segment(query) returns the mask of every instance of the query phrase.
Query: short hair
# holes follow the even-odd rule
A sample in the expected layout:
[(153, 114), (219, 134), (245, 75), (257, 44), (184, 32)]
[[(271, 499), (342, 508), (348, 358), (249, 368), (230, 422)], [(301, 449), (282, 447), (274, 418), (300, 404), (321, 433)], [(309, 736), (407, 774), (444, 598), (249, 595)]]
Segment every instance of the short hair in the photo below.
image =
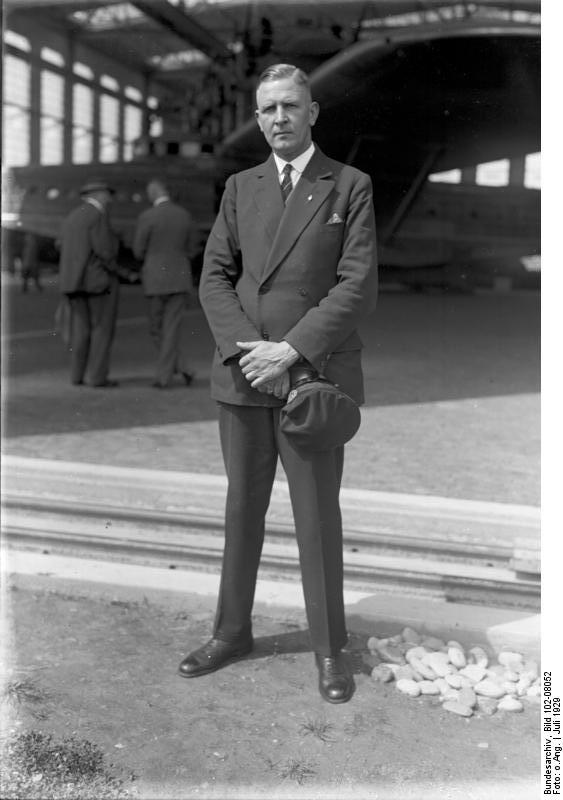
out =
[(294, 65), (281, 63), (272, 65), (266, 68), (261, 74), (258, 79), (257, 90), (262, 83), (280, 80), (286, 78), (293, 78), (297, 84), (303, 86), (310, 92), (309, 76), (304, 71)]
[(161, 178), (157, 177), (151, 177), (147, 183), (147, 187), (152, 186), (157, 189), (166, 193), (168, 192), (168, 188), (165, 182)]

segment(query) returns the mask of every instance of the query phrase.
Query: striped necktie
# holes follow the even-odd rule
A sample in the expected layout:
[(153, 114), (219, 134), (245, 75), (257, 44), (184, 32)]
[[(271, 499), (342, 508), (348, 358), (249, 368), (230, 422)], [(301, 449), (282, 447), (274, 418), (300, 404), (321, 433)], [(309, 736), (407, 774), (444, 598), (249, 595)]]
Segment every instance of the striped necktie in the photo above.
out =
[(283, 172), (283, 179), (281, 184), (281, 188), (284, 204), (286, 204), (289, 196), (293, 188), (291, 176), (292, 169), (293, 169), (291, 164), (287, 163), (284, 167)]

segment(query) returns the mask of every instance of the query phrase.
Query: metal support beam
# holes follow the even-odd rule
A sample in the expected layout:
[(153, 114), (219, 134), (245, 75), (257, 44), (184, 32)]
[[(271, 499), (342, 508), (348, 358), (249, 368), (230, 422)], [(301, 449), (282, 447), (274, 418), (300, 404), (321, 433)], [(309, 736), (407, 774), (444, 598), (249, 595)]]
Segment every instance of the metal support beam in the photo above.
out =
[(420, 191), (431, 169), (442, 149), (440, 145), (429, 152), (420, 169), (411, 184), (408, 190), (398, 205), (386, 229), (382, 238), (382, 244), (389, 244), (394, 236)]
[(183, 12), (165, 0), (134, 0), (132, 4), (144, 14), (175, 34), (213, 59), (228, 59), (232, 57), (232, 53), (225, 45), (206, 29)]

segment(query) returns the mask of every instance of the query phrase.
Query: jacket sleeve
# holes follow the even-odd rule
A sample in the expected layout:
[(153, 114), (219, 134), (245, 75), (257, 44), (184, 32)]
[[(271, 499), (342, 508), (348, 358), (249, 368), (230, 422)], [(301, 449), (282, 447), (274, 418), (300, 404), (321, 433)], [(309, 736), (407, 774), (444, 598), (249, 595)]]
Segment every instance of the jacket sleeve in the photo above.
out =
[(199, 289), (200, 300), (215, 340), (221, 358), (224, 363), (240, 354), (236, 341), (254, 341), (262, 338), (261, 334), (242, 309), (235, 287), (241, 272), (242, 266), (236, 218), (236, 183), (235, 176), (231, 176), (227, 181), (218, 215), (210, 234), (205, 250)]
[(371, 179), (361, 172), (354, 181), (350, 194), (341, 251), (337, 266), (337, 282), (315, 307), (311, 308), (283, 338), (318, 369), (322, 370), (328, 356), (337, 350), (356, 329), (362, 319), (374, 308), (377, 296), (377, 262), (375, 220)]
[(139, 216), (135, 230), (133, 241), (133, 252), (135, 257), (139, 260), (143, 260), (147, 249), (149, 236), (149, 227), (147, 223), (146, 215), (144, 213)]

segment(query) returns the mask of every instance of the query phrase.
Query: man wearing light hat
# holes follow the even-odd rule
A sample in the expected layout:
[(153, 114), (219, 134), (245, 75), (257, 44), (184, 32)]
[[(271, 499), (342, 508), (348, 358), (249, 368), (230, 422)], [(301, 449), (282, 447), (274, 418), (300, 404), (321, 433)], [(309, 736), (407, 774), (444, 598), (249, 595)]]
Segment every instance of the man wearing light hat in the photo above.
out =
[(67, 296), (70, 302), (72, 318), (70, 344), (71, 358), (71, 384), (110, 388), (117, 386), (117, 382), (108, 378), (111, 346), (114, 338), (119, 286), (116, 259), (119, 243), (117, 235), (110, 228), (107, 212), (114, 190), (104, 180), (94, 179), (84, 185), (80, 192), (83, 202), (63, 222), (60, 240), (61, 244), (59, 281), (60, 291)]

